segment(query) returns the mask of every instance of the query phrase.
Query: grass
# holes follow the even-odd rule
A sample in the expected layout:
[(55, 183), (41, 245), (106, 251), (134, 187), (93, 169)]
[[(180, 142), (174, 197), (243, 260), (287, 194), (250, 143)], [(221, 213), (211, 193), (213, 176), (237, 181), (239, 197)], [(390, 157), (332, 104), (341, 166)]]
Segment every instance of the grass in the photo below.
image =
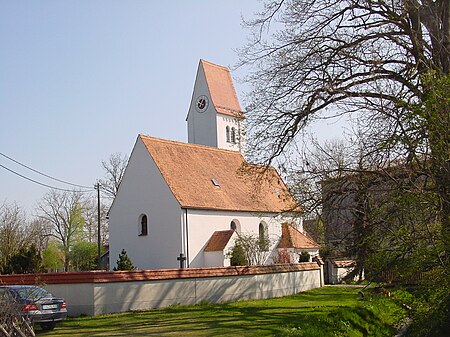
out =
[(255, 300), (221, 304), (204, 304), (193, 306), (172, 306), (167, 308), (90, 317), (71, 318), (58, 325), (54, 331), (48, 332), (37, 331), (37, 336), (155, 336), (281, 336), (391, 336), (395, 335), (395, 325), (407, 314), (390, 299), (382, 295), (368, 294), (363, 298), (358, 294), (359, 288), (335, 287), (324, 287), (306, 292), (286, 297), (263, 300)]

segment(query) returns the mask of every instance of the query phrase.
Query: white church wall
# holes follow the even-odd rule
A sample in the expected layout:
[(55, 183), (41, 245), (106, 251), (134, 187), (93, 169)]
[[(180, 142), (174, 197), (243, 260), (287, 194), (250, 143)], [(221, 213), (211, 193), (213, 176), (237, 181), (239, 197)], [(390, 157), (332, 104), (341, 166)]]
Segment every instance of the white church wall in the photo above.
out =
[(303, 233), (304, 233), (303, 221), (303, 217), (300, 214), (296, 213), (285, 213), (281, 216), (285, 217), (283, 222), (287, 222), (299, 231)]
[[(273, 214), (268, 213), (262, 214), (247, 212), (217, 211), (212, 210), (188, 210), (189, 255), (189, 267), (195, 268), (205, 266), (206, 263), (203, 250), (214, 231), (229, 230), (230, 226), (232, 220), (239, 222), (242, 234), (249, 234), (258, 236), (259, 230), (259, 225), (262, 221), (267, 225), (268, 233), (271, 244), (270, 250), (273, 250), (281, 236), (281, 224), (283, 220)], [(271, 264), (271, 261), (266, 262)]]
[[(126, 250), (134, 265), (140, 269), (174, 268), (179, 266), (177, 259), (181, 249), (181, 238), (180, 207), (161, 175), (142, 141), (139, 138), (132, 153), (120, 187), (120, 191), (114, 201), (109, 214), (110, 238), (110, 269), (114, 267), (122, 249)], [(139, 237), (139, 218), (142, 214), (146, 214), (148, 219), (148, 235)]]
[[(217, 147), (217, 131), (216, 112), (211, 99), (204, 72), (203, 67), (199, 67), (192, 96), (187, 118), (188, 130), (188, 142), (190, 143), (210, 146)], [(205, 95), (208, 99), (208, 108), (203, 112), (197, 112), (196, 106), (197, 98), (202, 95)]]
[(229, 266), (229, 258), (227, 258), (225, 254), (221, 251), (213, 251), (209, 252), (205, 252), (204, 255), (204, 267), (208, 268), (209, 267), (225, 266)]

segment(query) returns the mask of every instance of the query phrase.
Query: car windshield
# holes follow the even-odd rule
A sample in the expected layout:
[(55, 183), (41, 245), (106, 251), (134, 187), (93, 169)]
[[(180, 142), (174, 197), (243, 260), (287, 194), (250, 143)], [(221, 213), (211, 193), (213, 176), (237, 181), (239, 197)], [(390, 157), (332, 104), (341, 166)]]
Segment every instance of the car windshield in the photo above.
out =
[(42, 298), (46, 298), (53, 297), (51, 293), (44, 289), (39, 287), (23, 287), (25, 288), (21, 288), (15, 289), (20, 298), (25, 299), (33, 299), (37, 300)]

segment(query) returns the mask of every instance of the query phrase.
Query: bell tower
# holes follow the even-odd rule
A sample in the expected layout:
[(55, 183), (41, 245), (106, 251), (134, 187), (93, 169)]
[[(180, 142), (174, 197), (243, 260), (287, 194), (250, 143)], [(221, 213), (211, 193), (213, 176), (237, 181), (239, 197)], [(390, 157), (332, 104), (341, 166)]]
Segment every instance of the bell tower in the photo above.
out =
[(200, 60), (198, 68), (192, 97), (187, 117), (188, 131), (188, 142), (198, 144), (236, 151), (245, 152), (245, 134), (243, 126), (244, 114), (240, 106), (233, 83), (229, 69), (204, 60)]

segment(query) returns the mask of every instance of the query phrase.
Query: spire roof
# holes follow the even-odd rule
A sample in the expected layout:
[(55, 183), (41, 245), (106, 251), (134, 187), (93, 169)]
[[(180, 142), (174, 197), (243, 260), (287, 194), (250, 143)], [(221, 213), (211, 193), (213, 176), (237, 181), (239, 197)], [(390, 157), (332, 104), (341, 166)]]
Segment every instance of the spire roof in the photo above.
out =
[(233, 116), (233, 117), (244, 118), (234, 86), (229, 68), (212, 63), (202, 59), (201, 58), (200, 63), (204, 71), (206, 80), (213, 104), (217, 112), (223, 114)]

